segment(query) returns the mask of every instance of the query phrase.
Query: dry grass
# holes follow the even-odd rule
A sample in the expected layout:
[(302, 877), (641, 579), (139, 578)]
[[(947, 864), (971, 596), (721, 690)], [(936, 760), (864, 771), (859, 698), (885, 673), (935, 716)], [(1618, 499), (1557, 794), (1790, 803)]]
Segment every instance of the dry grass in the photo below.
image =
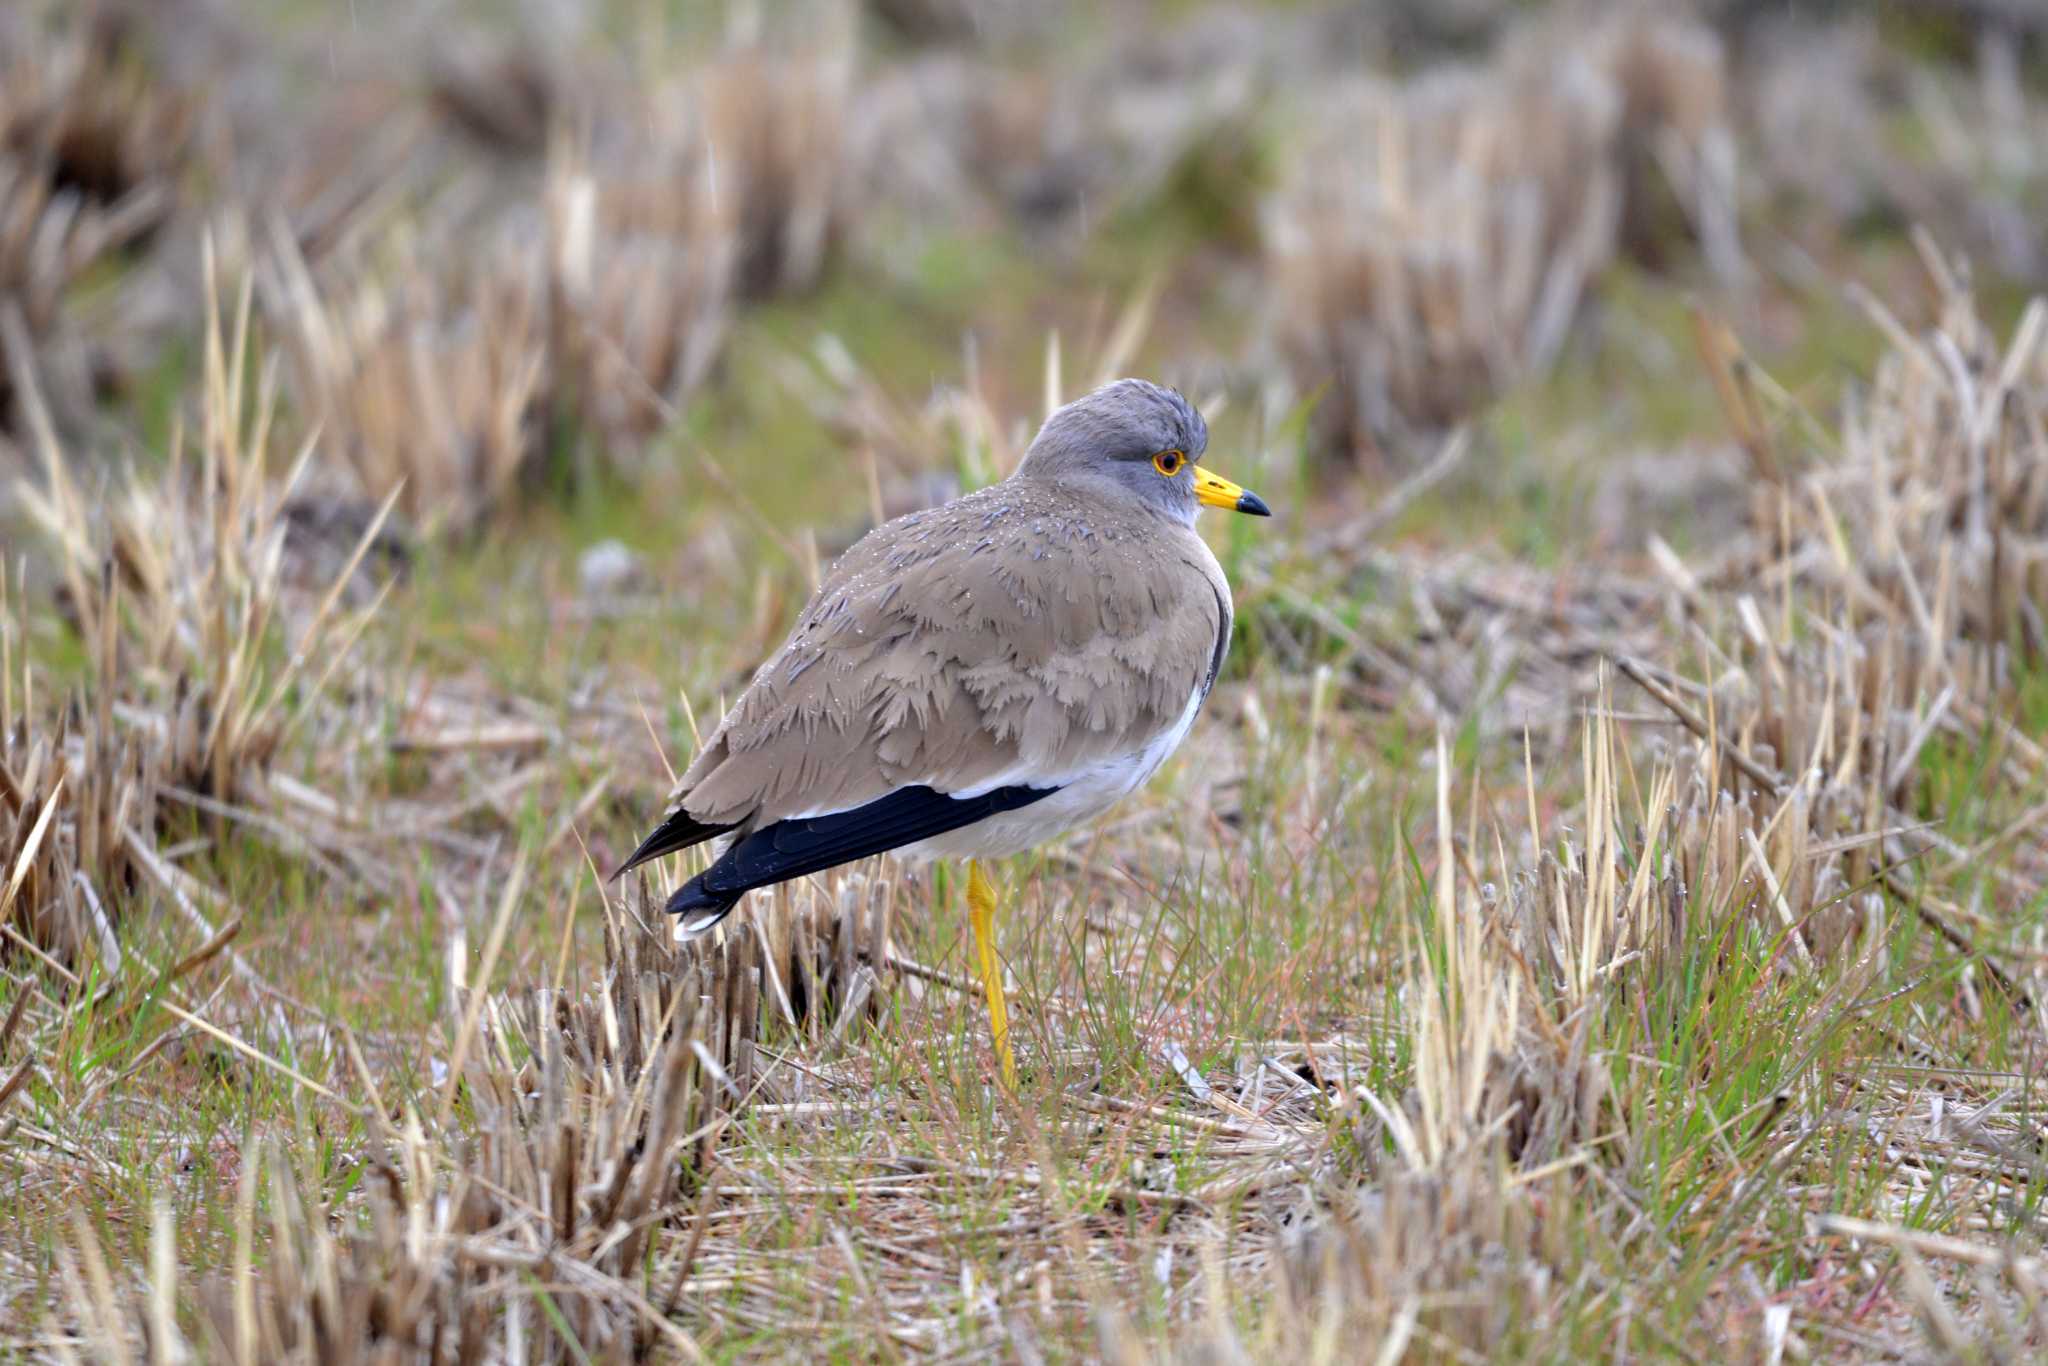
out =
[[(2044, 185), (2039, 136), (2048, 108), (2025, 72), (2026, 30), (1993, 24), (1970, 36), (1967, 62), (1951, 67), (1921, 63), (1887, 45), (1877, 25), (1863, 15), (1841, 24), (1816, 25), (1801, 15), (1778, 15), (1761, 20), (1749, 38), (1758, 59), (1741, 76), (1743, 122), (1754, 129), (1756, 179), (1770, 197), (1773, 220), (1820, 252), (1857, 233), (1923, 224), (1949, 246), (2014, 279), (2037, 279), (2048, 260), (2048, 241), (2039, 228)], [(1901, 139), (1916, 140), (1916, 154), (1902, 154)]]
[(710, 211), (725, 222), (740, 244), (736, 284), (742, 299), (756, 299), (808, 289), (816, 283), (827, 256), (845, 231), (851, 194), (844, 151), (853, 70), (850, 50), (802, 58), (745, 50), (716, 63), (705, 73), (700, 94), (705, 141), (717, 166), (691, 179), (718, 178)]
[[(735, 1104), (751, 1091), (755, 1070), (751, 1007), (762, 973), (745, 940), (726, 950), (676, 948), (651, 901), (607, 907), (605, 962), (594, 994), (534, 982), (501, 995), (474, 988), (455, 997), (453, 1072), (439, 1093), (389, 1112), (370, 1071), (358, 1073), (370, 1104), (359, 1227), (337, 1229), (319, 1214), (326, 1197), (287, 1151), (256, 1149), (240, 1169), (233, 1270), (198, 1287), (200, 1342), (211, 1356), (269, 1360), (478, 1359), (511, 1342), (547, 1361), (695, 1350), (689, 1334), (670, 1320), (690, 1269), (686, 1257), (656, 1285), (650, 1242), (676, 1217), (701, 1206), (702, 1173)], [(77, 1266), (104, 1267), (104, 1255), (88, 1227), (78, 1228), (77, 1260), (65, 1258), (65, 1290), (89, 1350), (118, 1356), (137, 1337), (159, 1353), (189, 1350), (174, 1319), (126, 1308), (98, 1276), (80, 1277)], [(162, 1204), (152, 1234), (159, 1245), (149, 1308), (178, 1300), (174, 1215)], [(498, 910), (500, 924), (519, 906), (524, 870), (516, 868)], [(267, 1260), (259, 1280), (253, 1260), (262, 1218)], [(450, 1130), (459, 1093), (463, 1124)]]
[[(551, 246), (549, 297), (557, 312), (559, 391), (612, 446), (630, 448), (664, 426), (706, 377), (722, 350), (743, 242), (736, 236), (737, 200), (720, 199), (700, 111), (682, 92), (670, 91), (643, 109), (653, 128), (603, 156), (594, 148), (565, 153), (552, 172), (547, 193)], [(762, 243), (757, 260), (773, 260), (779, 248)], [(773, 145), (766, 134), (754, 150)]]
[[(117, 730), (112, 719), (112, 690), (97, 690), (90, 713), (81, 700), (59, 708), (53, 724), (47, 717), (48, 701), (38, 698), (25, 656), (27, 611), (14, 595), (8, 596), (0, 653), (5, 655), (4, 703), (0, 705), (0, 865), (8, 871), (0, 888), (0, 921), (11, 938), (60, 962), (80, 962), (91, 948), (119, 957), (110, 905), (117, 906), (142, 875), (128, 843), (130, 830), (154, 830), (157, 773), (156, 752), (137, 736)], [(97, 642), (103, 664), (112, 640), (103, 635)]]
[(138, 359), (122, 350), (122, 338), (97, 332), (77, 315), (74, 287), (120, 254), (141, 248), (162, 228), (179, 202), (179, 179), (194, 128), (196, 99), (150, 80), (124, 45), (122, 27), (114, 18), (81, 11), (60, 18), (28, 5), (0, 22), (0, 431), (20, 433), (22, 375), (33, 371), (57, 420), (75, 427), (91, 416), (95, 396)]
[[(54, 332), (11, 300), (11, 418), (36, 467), (0, 585), (0, 1319), (6, 1352), (45, 1357), (349, 1361), (1018, 1358), (1316, 1362), (1708, 1357), (2026, 1359), (2040, 1349), (2043, 1090), (2048, 1025), (2048, 304), (2015, 307), (1921, 236), (1847, 290), (1879, 359), (1840, 397), (1803, 370), (1778, 380), (1749, 322), (1823, 307), (1779, 276), (1777, 219), (1744, 223), (1736, 251), (1730, 90), (1751, 90), (1744, 52), (1701, 23), (1656, 16), (1516, 30), (1488, 58), (1377, 85), (1340, 119), (1346, 159), (1370, 174), (1290, 182), (1262, 261), (1175, 171), (1205, 130), (1260, 119), (1248, 145), (1316, 155), (1239, 77), (1329, 73), (1302, 38), (1350, 30), (1259, 11), (1166, 30), (1128, 80), (1121, 30), (987, 32), (962, 51), (859, 50), (837, 9), (774, 31), (664, 45), (643, 14), (632, 59), (479, 35), (421, 44), (415, 85), (385, 113), (316, 102), (304, 176), (210, 214), (231, 269), (207, 254), (174, 370), (152, 412), (91, 405), (99, 438), (76, 437), (53, 397), (77, 272), (50, 288)], [(1012, 909), (1001, 931), (1022, 1083), (996, 1084), (957, 886), (885, 862), (758, 896), (711, 941), (678, 945), (657, 910), (664, 881), (601, 882), (815, 576), (821, 537), (1006, 473), (1035, 419), (1085, 383), (1125, 371), (1215, 377), (1217, 466), (1284, 511), (1218, 530), (1237, 595), (1238, 640), (1188, 752), (1118, 813), (1002, 873)], [(1550, 436), (1539, 403), (1454, 431), (1407, 482), (1319, 484), (1328, 435), (1354, 455), (1540, 391), (1589, 462), (1665, 440), (1617, 347), (1664, 357), (1662, 381), (1741, 463), (1747, 507), (1709, 528), (1679, 518), (1630, 527), (1627, 545), (1588, 545), (1572, 503), (1524, 453)], [(1672, 270), (1706, 291), (1667, 336), (1626, 311), (1609, 328), (1577, 331), (1597, 280), (1673, 294)], [(971, 6), (885, 8), (927, 43), (959, 42)], [(1294, 370), (1231, 325), (1269, 291)], [(633, 574), (578, 572), (590, 543), (627, 542)], [(374, 68), (378, 49), (339, 39), (337, 69)], [(47, 221), (66, 192), (0, 198)], [(137, 162), (145, 185), (177, 163), (170, 143)], [(893, 128), (910, 167), (871, 174)], [(457, 531), (398, 543), (387, 518)], [(1319, 411), (1283, 396), (1337, 375)]]
[[(284, 742), (306, 719), (382, 600), (346, 611), (341, 599), (380, 530), (389, 503), (371, 520), (329, 587), (315, 599), (287, 574), (288, 502), (309, 458), (303, 450), (292, 470), (272, 478), (276, 384), (267, 368), (252, 395), (251, 290), (244, 284), (232, 322), (210, 312), (196, 452), (174, 437), (168, 468), (158, 478), (135, 474), (97, 495), (81, 489), (34, 387), (23, 392), (42, 465), (43, 481), (22, 489), (22, 500), (53, 546), (63, 606), (80, 640), (92, 643), (91, 668), (72, 719), (51, 741), (29, 742), (26, 716), (10, 721), (25, 751), (10, 768), (10, 803), (24, 831), (34, 810), (45, 823), (59, 810), (59, 774), (68, 776), (67, 828), (48, 845), (52, 859), (66, 846), (74, 878), (52, 864), (20, 907), (24, 919), (80, 924), (79, 895), (102, 927), (115, 891), (133, 887), (164, 798), (218, 814), (291, 805), (270, 780)], [(32, 863), (42, 836), (33, 832), (17, 843), (23, 868)], [(287, 827), (276, 836), (295, 852), (308, 842)], [(27, 800), (45, 783), (50, 789), (39, 806)]]
[(876, 71), (856, 90), (847, 147), (865, 194), (859, 253), (897, 275), (915, 270), (916, 252), (940, 231), (1025, 232), (1048, 267), (1065, 263), (1105, 222), (1173, 215), (1175, 194), (1224, 250), (1241, 251), (1251, 237), (1251, 206), (1263, 168), (1259, 144), (1267, 91), (1307, 25), (1297, 16), (1256, 17), (1226, 9), (1163, 24), (1135, 8), (1092, 15), (1096, 36), (1056, 62), (1016, 60), (1031, 42), (1012, 30), (1051, 26), (1057, 7), (1041, 6), (975, 19), (979, 42), (938, 45)]
[[(1623, 655), (1620, 666), (1680, 728), (1661, 744), (1628, 745), (1604, 689), (1581, 731), (1581, 803), (1562, 832), (1525, 844), (1543, 830), (1534, 760), (1524, 770), (1525, 822), (1481, 786), (1459, 816), (1449, 752), (1438, 741), (1435, 875), (1418, 893), (1403, 988), (1415, 1073), (1399, 1101), (1362, 1093), (1368, 1185), (1335, 1203), (1321, 1231), (1274, 1258), (1271, 1297), (1234, 1324), (1230, 1289), (1192, 1340), (1206, 1359), (1245, 1360), (1276, 1351), (1337, 1360), (1337, 1344), (1376, 1341), (1389, 1361), (1406, 1353), (1495, 1356), (1576, 1334), (1563, 1266), (1579, 1259), (1714, 1259), (1712, 1248), (1840, 1238), (1901, 1250), (1908, 1268), (1902, 1296), (1942, 1355), (2035, 1342), (2039, 1268), (1894, 1225), (1923, 1211), (1948, 1226), (2006, 1228), (2039, 1179), (2032, 1124), (1943, 1066), (1949, 1032), (2039, 1020), (2038, 953), (1998, 911), (2041, 905), (2048, 871), (2027, 831), (2047, 812), (2048, 754), (2009, 726), (2011, 647), (2026, 649), (2031, 558), (1997, 548), (2039, 540), (2039, 446), (2025, 438), (2044, 393), (2038, 303), (2001, 347), (1943, 260), (1929, 254), (1943, 304), (1938, 328), (1898, 342), (1838, 438), (1824, 433), (1798, 473), (1785, 472), (1769, 392), (1747, 363), (1708, 349), (1736, 430), (1782, 478), (1760, 491), (1758, 534), (1705, 582), (1669, 556), (1681, 652), (1695, 651), (1714, 678), (1705, 688)], [(2018, 817), (1973, 848), (1946, 839), (1924, 749), (1944, 735), (1990, 748), (1981, 794)], [(1859, 1170), (1879, 1217), (1841, 1217), (1843, 1151), (1868, 1132), (1891, 1145)], [(1797, 1309), (1763, 1311), (1746, 1351), (1782, 1354)], [(1731, 1329), (1715, 1291), (1680, 1279), (1672, 1291), (1720, 1335)], [(1729, 999), (1775, 1019), (1764, 1060), (1724, 1012)], [(1972, 869), (1990, 869), (1988, 902), (1959, 906), (1942, 889)], [(1881, 1008), (1933, 983), (1950, 989), (1894, 1025)], [(1918, 1260), (1926, 1255), (1983, 1268), (1970, 1290)], [(1832, 1340), (1866, 1351), (1881, 1340), (1847, 1330)], [(1929, 1170), (1969, 1170), (1973, 1180), (1929, 1183)], [(1676, 1148), (1663, 1136), (1689, 1130), (1701, 1137)], [(1944, 1124), (1943, 1098), (1970, 1117)]]
[(310, 265), (296, 233), (273, 234), (266, 304), (290, 342), (298, 399), (321, 424), (355, 495), (375, 501), (404, 484), (404, 507), (414, 522), (473, 530), (544, 482), (551, 466), (631, 473), (718, 364), (735, 304), (810, 289), (849, 221), (853, 193), (841, 148), (852, 65), (844, 50), (821, 42), (819, 55), (741, 48), (674, 80), (627, 79), (582, 109), (547, 94), (564, 77), (530, 53), (439, 67), (433, 95), (461, 126), (512, 151), (546, 150), (530, 193), (501, 208), (481, 208), (475, 187), (461, 184), (383, 251), (332, 252)]
[(1266, 210), (1266, 242), (1276, 340), (1302, 391), (1332, 386), (1318, 412), (1319, 440), (1328, 451), (1350, 459), (1374, 457), (1464, 419), (1508, 384), (1553, 362), (1595, 280), (1614, 257), (1625, 229), (1642, 253), (1659, 247), (1653, 204), (1658, 188), (1668, 183), (1721, 263), (1734, 265), (1732, 159), (1720, 48), (1713, 34), (1691, 22), (1630, 13), (1593, 30), (1533, 28), (1478, 67), (1427, 72), (1406, 83), (1359, 82), (1319, 104), (1319, 130)]
[(502, 244), (457, 281), (447, 281), (402, 260), (391, 269), (396, 283), (380, 286), (372, 275), (356, 274), (345, 298), (326, 301), (294, 242), (280, 233), (275, 250), (273, 310), (289, 340), (301, 401), (318, 421), (317, 441), (338, 496), (375, 500), (398, 493), (408, 520), (429, 527), (445, 522), (466, 530), (511, 501), (537, 474), (546, 443), (543, 383), (547, 357), (547, 307), (530, 259), (539, 248)]

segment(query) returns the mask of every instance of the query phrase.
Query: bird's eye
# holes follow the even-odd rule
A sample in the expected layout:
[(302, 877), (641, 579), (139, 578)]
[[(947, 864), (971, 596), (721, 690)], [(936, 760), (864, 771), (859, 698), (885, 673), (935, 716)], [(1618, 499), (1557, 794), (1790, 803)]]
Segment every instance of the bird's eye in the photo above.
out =
[(1186, 462), (1185, 453), (1179, 450), (1168, 450), (1156, 454), (1153, 458), (1154, 467), (1162, 477), (1172, 478), (1182, 469)]

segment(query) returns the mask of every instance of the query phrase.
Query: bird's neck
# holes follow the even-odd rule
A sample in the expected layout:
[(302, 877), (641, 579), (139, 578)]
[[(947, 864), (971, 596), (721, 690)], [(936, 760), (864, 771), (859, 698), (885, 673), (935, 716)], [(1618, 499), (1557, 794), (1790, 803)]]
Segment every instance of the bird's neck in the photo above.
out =
[(1051, 474), (1039, 474), (1022, 467), (1004, 483), (1026, 492), (1042, 491), (1042, 495), (1071, 505), (1083, 515), (1120, 518), (1192, 532), (1196, 506), (1190, 499), (1184, 508), (1168, 502), (1141, 497), (1116, 479), (1090, 471), (1061, 471)]

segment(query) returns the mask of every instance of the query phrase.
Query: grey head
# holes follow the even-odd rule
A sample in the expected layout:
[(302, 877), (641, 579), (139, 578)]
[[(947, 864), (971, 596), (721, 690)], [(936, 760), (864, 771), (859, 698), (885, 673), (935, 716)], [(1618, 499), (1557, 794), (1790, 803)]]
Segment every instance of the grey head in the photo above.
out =
[(1057, 409), (1044, 423), (1013, 477), (1054, 481), (1083, 488), (1096, 497), (1136, 499), (1146, 509), (1191, 525), (1199, 505), (1196, 464), (1206, 451), (1208, 436), (1205, 420), (1179, 392), (1144, 380), (1119, 379)]

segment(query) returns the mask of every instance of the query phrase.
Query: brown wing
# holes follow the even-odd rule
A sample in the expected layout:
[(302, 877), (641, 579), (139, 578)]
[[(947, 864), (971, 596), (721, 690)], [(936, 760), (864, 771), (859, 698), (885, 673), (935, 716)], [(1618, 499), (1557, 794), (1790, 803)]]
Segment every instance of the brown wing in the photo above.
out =
[(850, 809), (912, 784), (958, 793), (998, 782), (1057, 781), (1094, 761), (1137, 749), (1180, 718), (1196, 688), (1206, 688), (1229, 632), (1229, 597), (1213, 558), (1192, 531), (1147, 517), (1114, 523), (1058, 487), (1011, 481), (876, 529), (839, 560), (779, 654), (762, 668), (677, 785), (669, 811), (705, 829), (750, 828), (799, 814)]

